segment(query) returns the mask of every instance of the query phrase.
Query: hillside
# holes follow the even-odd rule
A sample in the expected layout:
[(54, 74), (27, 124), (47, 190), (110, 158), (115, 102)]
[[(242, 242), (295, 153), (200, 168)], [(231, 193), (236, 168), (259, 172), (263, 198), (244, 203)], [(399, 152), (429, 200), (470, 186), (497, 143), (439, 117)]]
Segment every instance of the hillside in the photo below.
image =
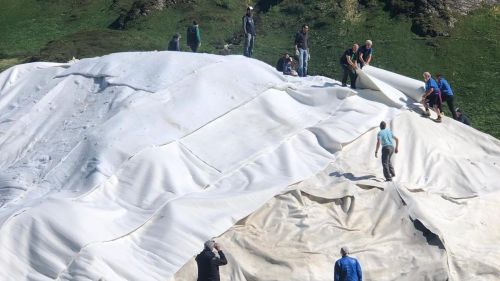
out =
[[(494, 1), (419, 1), (418, 7), (415, 1), (354, 1), (350, 0), (334, 1), (248, 1), (226, 0), (189, 1), (77, 0), (65, 1), (5, 0), (0, 3), (0, 69), (4, 69), (14, 64), (29, 61), (66, 61), (73, 57), (91, 57), (121, 51), (163, 50), (174, 31), (184, 33), (186, 26), (194, 19), (201, 21), (202, 41), (201, 52), (218, 53), (224, 44), (232, 43), (232, 54), (241, 54), (240, 22), (245, 6), (249, 3), (260, 9), (257, 16), (258, 36), (254, 57), (274, 65), (280, 53), (291, 50), (293, 35), (303, 21), (311, 25), (311, 45), (312, 59), (310, 63), (310, 73), (339, 78), (338, 56), (354, 41), (361, 42), (370, 37), (375, 43), (375, 56), (374, 65), (420, 79), (423, 71), (440, 72), (446, 75), (458, 96), (457, 104), (472, 118), (473, 126), (500, 139), (500, 83), (498, 77), (500, 70), (499, 29), (494, 27), (500, 26), (500, 9), (498, 5), (481, 8), (483, 3), (494, 3)], [(109, 27), (128, 19), (121, 28)], [(425, 18), (440, 19), (433, 23)], [(426, 34), (446, 36), (422, 36)]]

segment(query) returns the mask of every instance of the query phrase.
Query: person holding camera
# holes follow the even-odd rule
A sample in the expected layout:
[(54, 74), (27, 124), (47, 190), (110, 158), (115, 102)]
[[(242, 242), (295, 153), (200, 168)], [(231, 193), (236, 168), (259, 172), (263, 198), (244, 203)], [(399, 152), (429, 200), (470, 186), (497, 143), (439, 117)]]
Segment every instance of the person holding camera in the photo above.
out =
[(202, 252), (196, 256), (196, 260), (198, 269), (198, 277), (197, 281), (220, 281), (219, 266), (225, 265), (227, 264), (227, 260), (224, 254), (220, 245), (213, 240), (209, 240), (204, 243), (204, 248)]

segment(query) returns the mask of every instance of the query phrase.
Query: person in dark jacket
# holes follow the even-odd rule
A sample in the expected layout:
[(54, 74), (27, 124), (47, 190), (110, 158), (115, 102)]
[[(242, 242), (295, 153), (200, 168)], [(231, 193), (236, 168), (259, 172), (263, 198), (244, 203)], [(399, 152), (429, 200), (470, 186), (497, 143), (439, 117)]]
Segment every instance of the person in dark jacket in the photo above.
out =
[(197, 52), (198, 49), (201, 45), (201, 40), (199, 26), (197, 22), (198, 21), (193, 21), (192, 25), (187, 28), (186, 36), (187, 44), (193, 52)]
[(295, 48), (296, 54), (298, 58), (299, 63), (297, 71), (298, 72), (298, 76), (303, 77), (307, 77), (308, 62), (310, 58), (309, 46), (308, 42), (309, 34), (309, 26), (306, 24), (304, 24), (301, 30), (296, 33), (295, 38)]
[(174, 34), (168, 45), (167, 51), (180, 51), (180, 46), (179, 41), (181, 37), (179, 33), (175, 33), (177, 34)]
[(456, 120), (469, 126), (471, 126), (471, 124), (470, 120), (467, 116), (463, 114), (459, 108), (456, 108), (457, 119)]
[(245, 38), (244, 39), (244, 56), (248, 57), (252, 57), (253, 52), (253, 48), (255, 43), (256, 32), (255, 25), (253, 17), (253, 7), (249, 6), (247, 8), (245, 16), (244, 15), (242, 19), (243, 23), (243, 29)]
[(351, 48), (347, 49), (343, 54), (340, 60), (340, 63), (343, 70), (342, 85), (344, 87), (348, 86), (346, 85), (348, 76), (350, 77), (351, 83), (351, 88), (355, 89), (356, 87), (356, 80), (357, 76), (356, 72), (357, 66), (356, 64), (357, 60), (357, 53), (359, 46), (356, 42), (355, 44), (353, 44)]
[(354, 258), (348, 257), (349, 251), (346, 247), (342, 247), (340, 251), (342, 258), (335, 262), (334, 273), (334, 281), (362, 281), (362, 273), (360, 265), (358, 261)]
[(203, 251), (196, 256), (196, 260), (198, 269), (198, 277), (197, 281), (220, 281), (219, 266), (225, 265), (227, 264), (227, 260), (222, 250), (220, 245), (213, 240), (210, 240), (205, 242)]
[(371, 40), (366, 40), (365, 45), (361, 46), (358, 50), (357, 53), (358, 62), (361, 69), (366, 65), (369, 65), (372, 59), (373, 50), (372, 45), (373, 47), (373, 44)]
[(282, 57), (280, 57), (276, 64), (276, 70), (282, 72), (283, 72), (284, 68), (286, 62), (290, 56), (288, 53), (284, 53)]

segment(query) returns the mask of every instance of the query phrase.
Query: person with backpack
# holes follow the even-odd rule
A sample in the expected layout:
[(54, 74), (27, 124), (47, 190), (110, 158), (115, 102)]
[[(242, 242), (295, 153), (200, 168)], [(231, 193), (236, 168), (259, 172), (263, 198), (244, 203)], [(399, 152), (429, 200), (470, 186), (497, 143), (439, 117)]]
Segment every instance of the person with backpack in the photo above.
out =
[(197, 21), (193, 21), (192, 25), (187, 28), (187, 34), (186, 38), (187, 40), (187, 44), (193, 52), (197, 52), (197, 51), (201, 45), (201, 40), (199, 28)]
[(181, 37), (179, 33), (175, 33), (177, 34), (174, 34), (168, 45), (167, 51), (180, 51), (180, 42), (179, 42)]
[(242, 19), (243, 23), (243, 29), (245, 38), (244, 39), (244, 56), (248, 57), (252, 57), (254, 45), (255, 43), (256, 32), (255, 25), (253, 17), (253, 8), (254, 7), (251, 6), (247, 7), (247, 8), (245, 16), (244, 15)]

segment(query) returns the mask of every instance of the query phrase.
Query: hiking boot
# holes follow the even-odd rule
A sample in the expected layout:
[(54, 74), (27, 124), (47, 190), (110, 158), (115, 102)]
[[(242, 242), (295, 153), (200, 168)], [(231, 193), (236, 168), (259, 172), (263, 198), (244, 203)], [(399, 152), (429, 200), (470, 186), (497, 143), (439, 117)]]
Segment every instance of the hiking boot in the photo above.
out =
[(441, 123), (442, 121), (442, 120), (441, 116), (438, 116), (435, 121), (438, 123)]
[(425, 112), (421, 114), (423, 118), (424, 117), (430, 117), (430, 112), (431, 111), (427, 110)]

